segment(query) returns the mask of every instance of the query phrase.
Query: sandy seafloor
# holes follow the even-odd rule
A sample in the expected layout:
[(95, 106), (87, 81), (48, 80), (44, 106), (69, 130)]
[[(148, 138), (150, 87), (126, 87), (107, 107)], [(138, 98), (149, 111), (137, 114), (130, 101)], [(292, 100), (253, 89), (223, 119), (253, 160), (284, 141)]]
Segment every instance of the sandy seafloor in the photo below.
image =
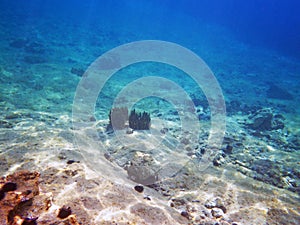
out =
[[(127, 141), (121, 142), (115, 134), (106, 134), (105, 129), (108, 123), (108, 114), (114, 95), (128, 81), (126, 75), (132, 79), (141, 73), (141, 69), (148, 70), (146, 74), (154, 75), (160, 70), (148, 65), (129, 69), (108, 84), (96, 107), (95, 116), (97, 120), (89, 123), (99, 131), (99, 140), (106, 150), (99, 150), (99, 159), (107, 160), (103, 165), (97, 164), (81, 149), (74, 145), (72, 123), (72, 105), (76, 87), (82, 77), (71, 72), (72, 68), (86, 70), (87, 66), (107, 50), (126, 42), (150, 38), (155, 39), (151, 34), (143, 36), (123, 28), (114, 30), (107, 26), (100, 26), (90, 30), (79, 26), (71, 26), (66, 22), (54, 23), (51, 19), (32, 23), (30, 28), (13, 21), (9, 25), (0, 20), (0, 109), (0, 175), (7, 175), (19, 170), (37, 171), (41, 173), (40, 184), (41, 193), (51, 196), (52, 205), (50, 209), (39, 215), (38, 224), (47, 224), (45, 218), (52, 218), (52, 221), (59, 221), (55, 216), (55, 210), (64, 205), (70, 207), (81, 224), (217, 224), (300, 224), (300, 171), (299, 110), (300, 64), (298, 60), (239, 42), (225, 30), (211, 26), (202, 27), (203, 32), (182, 43), (202, 57), (212, 70), (221, 85), (226, 102), (227, 114), (227, 128), (223, 145), (217, 157), (206, 171), (197, 170), (197, 157), (201, 157), (201, 149), (205, 149), (205, 144), (210, 126), (209, 111), (205, 98), (186, 81), (178, 79), (179, 83), (184, 83), (197, 102), (197, 112), (201, 121), (200, 141), (196, 142), (191, 141), (194, 134), (187, 131), (181, 136), (179, 118), (170, 105), (149, 99), (138, 107), (150, 113), (153, 121), (151, 131), (161, 132), (161, 128), (165, 128), (166, 134), (160, 134), (172, 143), (177, 143), (178, 156), (171, 151), (174, 168), (180, 168), (177, 173), (171, 175), (166, 171), (158, 171), (159, 182), (139, 193), (133, 188), (136, 184), (128, 179), (125, 167), (130, 162), (146, 165), (149, 173), (159, 170), (159, 166), (155, 165), (157, 155), (164, 155), (164, 146), (153, 146), (151, 135), (141, 131), (135, 131), (131, 134), (120, 131)], [(293, 99), (270, 98), (268, 90), (273, 83), (292, 94)], [(270, 127), (253, 126), (254, 119), (260, 117), (264, 119), (271, 114), (273, 115)], [(106, 164), (110, 163), (121, 170), (116, 172), (105, 170), (105, 175), (101, 170)], [(162, 67), (163, 74), (174, 77), (178, 71)], [(182, 154), (192, 160), (183, 165), (179, 160)], [(155, 119), (164, 120), (162, 125), (156, 126)], [(212, 32), (205, 36), (205, 30)], [(276, 124), (285, 124), (276, 128)], [(176, 94), (168, 91), (169, 95)]]

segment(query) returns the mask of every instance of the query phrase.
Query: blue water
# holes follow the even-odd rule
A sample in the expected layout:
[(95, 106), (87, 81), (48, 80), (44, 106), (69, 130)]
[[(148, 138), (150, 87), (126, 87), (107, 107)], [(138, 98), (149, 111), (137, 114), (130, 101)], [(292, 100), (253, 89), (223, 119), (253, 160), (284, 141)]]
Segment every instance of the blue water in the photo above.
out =
[[(214, 74), (221, 87), (226, 104), (228, 133), (234, 129), (232, 124), (239, 124), (246, 136), (270, 145), (275, 149), (275, 159), (271, 163), (277, 164), (282, 152), (290, 157), (279, 163), (282, 170), (279, 174), (294, 180), (286, 186), (276, 183), (278, 181), (254, 175), (250, 177), (299, 194), (300, 184), (298, 155), (300, 147), (300, 14), (300, 0), (253, 0), (249, 1), (231, 0), (115, 0), (63, 0), (0, 0), (0, 109), (2, 113), (0, 127), (6, 129), (5, 124), (9, 124), (9, 129), (18, 126), (9, 120), (11, 113), (22, 112), (34, 120), (34, 113), (61, 115), (72, 116), (72, 108), (77, 86), (88, 67), (100, 56), (111, 49), (130, 42), (146, 40), (161, 40), (175, 43), (189, 49), (203, 59)], [(200, 87), (182, 71), (174, 67), (153, 62), (129, 65), (118, 72), (109, 80), (100, 93), (95, 108), (95, 119), (107, 120), (107, 116), (115, 98), (122, 88), (138, 78), (157, 75), (169, 79), (178, 84), (188, 93), (196, 107), (197, 118), (206, 122), (211, 118), (209, 105)], [(139, 109), (148, 111), (152, 116), (172, 120), (172, 115), (178, 118), (173, 106), (168, 105), (169, 109), (163, 111), (164, 100), (150, 99), (137, 104)], [(260, 116), (267, 118), (272, 113), (272, 121), (267, 121), (259, 126), (250, 122)], [(262, 170), (270, 166), (248, 165), (248, 169), (255, 171)], [(261, 150), (256, 157), (270, 158), (270, 152)], [(50, 129), (56, 126), (49, 122)], [(250, 148), (252, 144), (244, 143)], [(256, 145), (252, 148), (258, 151)], [(264, 176), (269, 176), (267, 170)]]

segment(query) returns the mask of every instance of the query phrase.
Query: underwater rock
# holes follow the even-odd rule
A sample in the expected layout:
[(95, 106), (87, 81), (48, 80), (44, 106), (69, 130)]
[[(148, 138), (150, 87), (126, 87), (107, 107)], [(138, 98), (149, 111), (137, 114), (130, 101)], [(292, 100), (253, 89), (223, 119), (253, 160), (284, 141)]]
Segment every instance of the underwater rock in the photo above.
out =
[(181, 216), (186, 217), (184, 218), (190, 219), (190, 216), (188, 212), (186, 211), (182, 211), (181, 214)]
[(133, 129), (128, 127), (126, 130), (126, 134), (133, 134), (134, 129), (133, 131)]
[(225, 158), (220, 154), (218, 154), (213, 160), (213, 165), (216, 166), (220, 166), (226, 162)]
[(129, 179), (133, 180), (137, 183), (145, 185), (149, 185), (153, 184), (158, 181), (157, 173), (154, 169), (153, 160), (152, 156), (148, 154), (140, 152), (136, 152), (129, 166), (126, 168)]
[(78, 75), (76, 76), (82, 77), (85, 72), (85, 70), (84, 69), (72, 67), (70, 72), (73, 74)]
[(216, 198), (212, 200), (207, 200), (204, 206), (209, 209), (218, 208), (222, 210), (224, 214), (225, 213), (227, 212), (227, 211), (226, 207), (225, 207), (223, 202), (221, 198)]
[(253, 178), (276, 186), (282, 188), (285, 186), (285, 183), (281, 176), (281, 172), (282, 170), (278, 163), (272, 161), (268, 159), (256, 159), (251, 165), (250, 169), (256, 172), (257, 173), (253, 174)]
[(200, 97), (195, 94), (191, 94), (191, 98), (193, 102), (196, 107), (201, 106), (206, 109), (207, 109), (209, 105), (208, 106), (208, 102), (207, 99), (202, 97), (203, 98), (198, 98)]
[(27, 218), (23, 215), (26, 214), (26, 204), (31, 201), (35, 196), (39, 194), (38, 180), (40, 175), (36, 172), (20, 171), (15, 173), (4, 178), (0, 178), (1, 199), (0, 200), (0, 224), (12, 224), (18, 217), (22, 222), (22, 217)]
[(140, 166), (132, 165), (127, 168), (127, 173), (129, 178), (137, 183), (140, 183), (144, 185), (150, 185), (156, 182), (157, 182), (158, 178), (155, 171), (150, 167), (148, 166)]
[(70, 164), (76, 163), (80, 163), (80, 161), (72, 160), (68, 160), (67, 162), (68, 166)]
[[(0, 199), (0, 224), (6, 224), (15, 225), (19, 224), (26, 225), (34, 225), (38, 224), (42, 225), (55, 224), (66, 224), (75, 225), (84, 224), (77, 221), (76, 215), (71, 214), (71, 209), (67, 207), (60, 208), (57, 214), (53, 210), (49, 210), (52, 206), (52, 193), (39, 193), (39, 184), (40, 174), (37, 172), (23, 171), (19, 171), (15, 173), (2, 178), (0, 178), (0, 195), (3, 194), (2, 199)], [(43, 177), (43, 179), (47, 179), (47, 177)], [(43, 191), (46, 187), (42, 187)], [(51, 177), (53, 177), (52, 173)]]
[(57, 216), (58, 218), (63, 219), (67, 218), (68, 216), (72, 214), (71, 208), (69, 207), (62, 206), (64, 207), (60, 208)]
[(224, 217), (223, 216), (224, 214), (222, 210), (218, 208), (213, 208), (211, 211), (213, 217), (218, 218)]
[(263, 108), (265, 109), (261, 109), (255, 112), (248, 117), (249, 118), (249, 122), (247, 124), (248, 127), (254, 130), (259, 131), (275, 130), (284, 128), (284, 117), (280, 114), (275, 114), (272, 109), (268, 108)]
[(186, 205), (188, 201), (184, 198), (174, 198), (173, 197), (172, 202), (173, 207), (177, 207), (181, 206)]
[(269, 208), (267, 214), (267, 224), (284, 224), (295, 225), (299, 225), (300, 218), (299, 213), (293, 210), (289, 210), (278, 208)]
[(267, 97), (270, 98), (284, 100), (292, 100), (294, 99), (293, 95), (292, 95), (287, 91), (276, 85), (272, 83), (269, 83), (269, 89), (267, 91)]
[(136, 185), (134, 188), (137, 192), (142, 193), (144, 189), (145, 188), (141, 185)]

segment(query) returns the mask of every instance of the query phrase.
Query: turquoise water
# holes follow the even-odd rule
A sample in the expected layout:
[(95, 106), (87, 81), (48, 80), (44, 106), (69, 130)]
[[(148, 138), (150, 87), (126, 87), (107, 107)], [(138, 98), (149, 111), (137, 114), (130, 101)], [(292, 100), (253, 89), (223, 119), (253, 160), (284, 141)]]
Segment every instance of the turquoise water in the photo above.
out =
[[(229, 171), (233, 174), (238, 173), (244, 176), (244, 187), (253, 182), (259, 182), (264, 188), (252, 191), (263, 194), (265, 189), (285, 193), (286, 198), (274, 194), (292, 213), (283, 215), (291, 218), (290, 225), (299, 223), (300, 163), (299, 159), (300, 139), (300, 30), (299, 3), (295, 1), (253, 1), (249, 2), (235, 1), (132, 1), (16, 1), (0, 0), (0, 103), (1, 155), (0, 174), (5, 175), (18, 169), (41, 170), (44, 161), (27, 162), (23, 156), (32, 152), (71, 150), (80, 152), (88, 160), (82, 161), (90, 167), (94, 167), (90, 154), (80, 145), (76, 147), (72, 132), (73, 127), (72, 114), (80, 82), (94, 72), (100, 72), (89, 66), (100, 56), (114, 48), (131, 42), (147, 40), (158, 40), (175, 43), (188, 49), (201, 58), (211, 70), (221, 88), (226, 108), (226, 126), (223, 143), (217, 147), (215, 158), (211, 159), (210, 166), (223, 174), (225, 181), (239, 183), (239, 178), (224, 175)], [(125, 171), (129, 161), (134, 159), (134, 153), (120, 154), (113, 149), (130, 148), (130, 140), (134, 150), (146, 150), (152, 144), (161, 151), (149, 150), (149, 154), (157, 160), (172, 154), (171, 160), (178, 161), (181, 156), (175, 156), (172, 151), (178, 150), (194, 162), (201, 164), (208, 149), (207, 143), (213, 112), (206, 95), (196, 81), (178, 67), (153, 61), (135, 63), (116, 71), (99, 91), (89, 122), (96, 122), (92, 127), (97, 127), (97, 141), (111, 157), (116, 159), (116, 167)], [(152, 121), (152, 136), (143, 135), (137, 131), (132, 131), (136, 140), (124, 135), (129, 142), (122, 142), (123, 134), (115, 141), (117, 134), (107, 133), (108, 115), (119, 93), (132, 82), (149, 76), (154, 76), (170, 80), (180, 86), (190, 98), (178, 105), (168, 101), (168, 97), (181, 99), (182, 95), (175, 91), (173, 84), (154, 80), (150, 86), (140, 83), (118, 103), (124, 106), (133, 100), (133, 108), (150, 113)], [(181, 121), (184, 117), (189, 118), (192, 113), (200, 124), (198, 138), (191, 126), (183, 127)], [(112, 69), (123, 63), (123, 59), (109, 58), (98, 70), (103, 71)], [(168, 160), (162, 160), (153, 168), (162, 178), (162, 182), (177, 173), (165, 172), (160, 166)], [(154, 92), (146, 98), (138, 99), (139, 94), (148, 93), (144, 88), (151, 88)], [(153, 143), (166, 137), (166, 147), (158, 147)], [(185, 63), (186, 57), (177, 57), (179, 63)], [(270, 218), (264, 224), (278, 224)], [(88, 95), (92, 84), (84, 89)], [(101, 166), (94, 166), (100, 175)], [(270, 207), (263, 199), (261, 203)], [(121, 178), (126, 181), (127, 175)], [(162, 94), (157, 96), (160, 89)]]

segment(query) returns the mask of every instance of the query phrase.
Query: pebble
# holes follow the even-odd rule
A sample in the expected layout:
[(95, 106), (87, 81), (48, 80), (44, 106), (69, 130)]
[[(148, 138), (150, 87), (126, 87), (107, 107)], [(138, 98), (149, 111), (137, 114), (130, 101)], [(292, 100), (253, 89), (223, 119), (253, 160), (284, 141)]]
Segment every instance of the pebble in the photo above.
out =
[(127, 128), (126, 130), (126, 134), (133, 134), (133, 131), (135, 131), (131, 128)]
[(205, 207), (209, 209), (216, 208), (218, 208), (222, 210), (224, 214), (225, 213), (226, 213), (227, 210), (225, 206), (224, 205), (223, 200), (222, 202), (221, 198), (215, 198), (214, 200), (210, 201), (208, 200), (207, 202), (206, 200)]
[(64, 207), (60, 208), (58, 215), (58, 218), (63, 219), (67, 218), (70, 214), (71, 215), (72, 212), (70, 207), (66, 208), (67, 207)]
[(134, 188), (137, 192), (142, 193), (144, 189), (145, 188), (141, 185), (136, 185)]
[(68, 159), (67, 164), (80, 163), (80, 161), (70, 160), (69, 161)]
[(218, 218), (223, 217), (224, 214), (222, 209), (218, 208), (213, 208), (211, 211), (213, 217)]
[(144, 200), (145, 199), (149, 201), (151, 201), (151, 200), (150, 196), (144, 196)]
[(188, 212), (184, 211), (182, 211), (181, 213), (181, 217), (182, 216), (189, 219), (189, 215)]

